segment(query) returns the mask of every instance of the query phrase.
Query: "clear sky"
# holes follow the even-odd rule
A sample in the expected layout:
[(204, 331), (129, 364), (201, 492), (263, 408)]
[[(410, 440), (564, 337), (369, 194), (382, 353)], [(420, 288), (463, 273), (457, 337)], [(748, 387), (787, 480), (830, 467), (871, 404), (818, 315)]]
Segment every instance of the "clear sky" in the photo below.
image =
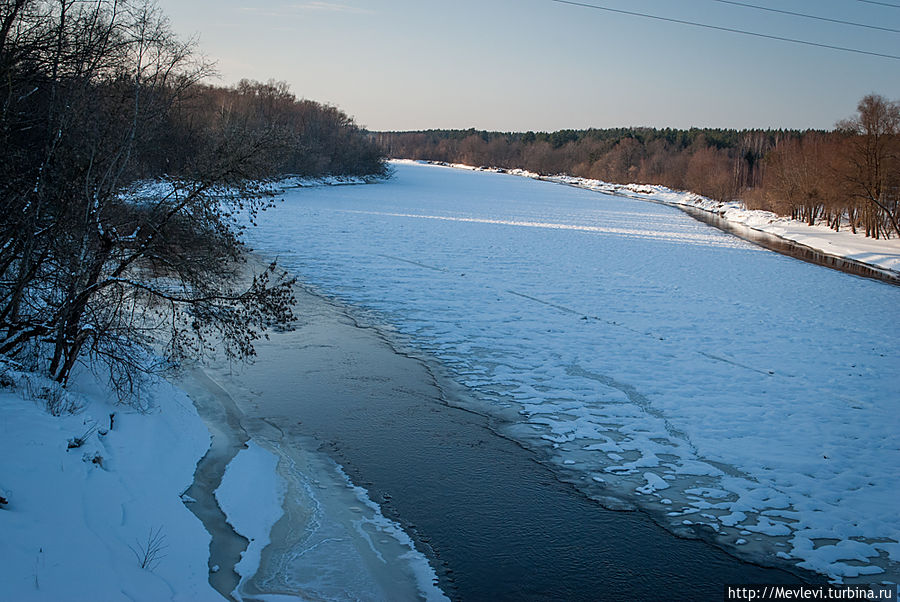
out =
[[(900, 61), (743, 35), (542, 0), (158, 0), (178, 34), (198, 37), (201, 52), (216, 61), (223, 85), (245, 78), (286, 80), (298, 96), (336, 105), (372, 130), (463, 128), (515, 131), (619, 126), (765, 128), (832, 128), (837, 120), (852, 115), (861, 96), (874, 91), (894, 100), (900, 99)], [(900, 33), (851, 26), (774, 13), (713, 0), (583, 0), (587, 4), (892, 55), (900, 55)], [(900, 30), (900, 0), (884, 0), (884, 4), (860, 0), (741, 0), (747, 4)]]

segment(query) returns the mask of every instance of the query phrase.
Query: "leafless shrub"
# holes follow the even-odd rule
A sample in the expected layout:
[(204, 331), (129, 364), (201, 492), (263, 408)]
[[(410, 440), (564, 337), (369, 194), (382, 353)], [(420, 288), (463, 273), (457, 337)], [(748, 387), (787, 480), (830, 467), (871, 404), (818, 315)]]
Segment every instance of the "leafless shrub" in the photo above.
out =
[(60, 384), (52, 381), (47, 381), (38, 377), (26, 377), (24, 380), (25, 398), (42, 403), (47, 412), (57, 417), (67, 414), (77, 414), (83, 409), (83, 405), (78, 398), (70, 393)]
[(16, 381), (11, 374), (11, 369), (9, 365), (5, 363), (0, 363), (0, 387), (5, 388), (11, 388), (16, 385)]
[(163, 552), (168, 547), (165, 541), (165, 536), (162, 532), (162, 526), (155, 529), (151, 527), (146, 541), (136, 541), (136, 546), (129, 546), (136, 558), (141, 568), (152, 571), (156, 568), (161, 560), (166, 556)]

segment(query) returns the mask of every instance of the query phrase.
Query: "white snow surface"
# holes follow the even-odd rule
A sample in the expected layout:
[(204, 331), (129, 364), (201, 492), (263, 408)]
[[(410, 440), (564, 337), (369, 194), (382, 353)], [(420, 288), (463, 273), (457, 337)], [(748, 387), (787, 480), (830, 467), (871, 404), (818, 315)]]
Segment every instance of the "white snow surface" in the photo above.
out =
[(313, 188), (287, 192), (283, 205), (263, 215), (250, 241), (325, 293), (337, 296), (394, 328), (399, 339), (440, 359), (486, 410), (513, 419), (508, 434), (547, 451), (562, 473), (600, 500), (616, 499), (650, 509), (678, 529), (705, 530), (742, 553), (788, 557), (837, 581), (877, 574), (873, 579), (897, 581), (900, 558), (900, 513), (895, 510), (900, 481), (898, 350), (900, 288), (780, 256), (700, 223), (672, 207), (506, 175), (397, 162), (394, 180), (371, 186)]
[[(564, 175), (543, 175), (522, 169), (502, 170), (509, 174), (574, 186), (608, 194), (696, 208), (718, 215), (729, 222), (795, 242), (830, 255), (855, 260), (900, 276), (900, 238), (876, 239), (867, 237), (862, 233), (853, 233), (847, 224), (841, 230), (835, 231), (821, 220), (813, 226), (767, 211), (746, 209), (740, 201), (716, 201), (691, 192), (675, 190), (659, 185), (635, 184), (615, 184), (600, 180)], [(499, 172), (497, 168), (483, 168), (460, 164), (448, 164), (453, 168), (476, 171)], [(397, 164), (420, 163), (408, 160), (397, 160)]]
[[(0, 486), (11, 503), (0, 510), (0, 600), (94, 601), (99, 600), (213, 600), (221, 598), (208, 584), (208, 534), (178, 496), (192, 483), (195, 466), (209, 445), (209, 434), (188, 396), (164, 382), (156, 382), (143, 398), (151, 409), (146, 415), (112, 403), (106, 390), (85, 373), (66, 396), (83, 409), (80, 413), (54, 418), (43, 409), (39, 391), (56, 385), (35, 375), (7, 369), (5, 374), (18, 384), (0, 391)], [(144, 570), (139, 560), (155, 532), (162, 549)], [(97, 425), (82, 447), (67, 450), (67, 441), (90, 430)], [(109, 431), (109, 413), (115, 412), (114, 427)]]

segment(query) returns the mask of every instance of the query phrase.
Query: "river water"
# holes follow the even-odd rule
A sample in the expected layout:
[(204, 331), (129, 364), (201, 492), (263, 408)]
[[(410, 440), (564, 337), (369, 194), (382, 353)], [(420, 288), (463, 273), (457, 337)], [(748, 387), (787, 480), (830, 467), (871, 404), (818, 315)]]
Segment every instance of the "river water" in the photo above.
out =
[[(282, 478), (326, 481), (327, 465), (316, 458), (316, 449), (340, 464), (355, 484), (364, 487), (386, 516), (402, 525), (435, 568), (441, 588), (450, 598), (464, 600), (544, 600), (709, 599), (721, 596), (723, 583), (794, 583), (816, 577), (757, 566), (738, 560), (706, 542), (675, 537), (643, 513), (607, 510), (558, 477), (539, 455), (498, 434), (497, 421), (462, 408), (465, 392), (440, 376), (440, 367), (402, 353), (377, 327), (359, 325), (348, 308), (300, 289), (298, 296), (302, 318), (293, 332), (275, 334), (257, 347), (259, 355), (253, 366), (207, 369), (212, 377), (196, 384), (214, 384), (240, 407), (241, 422), (257, 442), (285, 458), (307, 457), (302, 466), (282, 461)], [(277, 525), (256, 576), (241, 587), (244, 600), (273, 594), (318, 599), (404, 600), (423, 596), (409, 585), (416, 580), (404, 565), (403, 550), (387, 541), (351, 541), (350, 545), (323, 550), (329, 539), (309, 534), (325, 528), (310, 509), (318, 502), (287, 496), (286, 519)], [(349, 563), (347, 556), (375, 550), (379, 552)], [(341, 491), (340, 483), (331, 483), (322, 490)], [(353, 539), (349, 529), (338, 538)], [(195, 386), (192, 394), (204, 398)], [(391, 564), (376, 556), (393, 558)]]
[[(232, 381), (228, 370), (215, 375), (273, 453), (319, 447), (416, 539), (416, 548), (429, 556), (447, 593), (468, 600), (490, 596), (613, 598), (670, 588), (672, 597), (688, 599), (695, 580), (705, 583), (704, 597), (721, 595), (721, 583), (797, 579), (783, 572), (759, 574), (748, 561), (814, 569), (840, 579), (896, 579), (900, 523), (894, 510), (899, 465), (896, 366), (900, 323), (877, 318), (896, 314), (898, 288), (788, 259), (697, 222), (673, 208), (510, 176), (404, 164), (389, 183), (289, 191), (282, 206), (262, 216), (249, 238), (256, 249), (294, 272), (309, 288), (309, 318), (297, 333), (278, 335), (263, 346), (258, 364)], [(278, 581), (276, 561), (264, 553), (264, 569), (251, 587), (320, 587), (306, 580)], [(374, 591), (391, 592), (381, 558), (402, 556), (400, 549), (363, 558)], [(285, 540), (291, 559), (311, 555)], [(423, 575), (411, 565), (402, 575)]]

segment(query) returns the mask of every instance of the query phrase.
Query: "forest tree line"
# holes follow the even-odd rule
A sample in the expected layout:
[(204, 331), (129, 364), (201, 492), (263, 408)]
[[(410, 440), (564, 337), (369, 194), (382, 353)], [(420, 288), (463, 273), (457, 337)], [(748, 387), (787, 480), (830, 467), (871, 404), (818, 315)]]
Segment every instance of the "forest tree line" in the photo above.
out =
[(877, 95), (868, 95), (859, 102), (856, 115), (839, 123), (833, 131), (622, 128), (513, 133), (466, 130), (440, 130), (372, 133), (373, 138), (390, 157), (528, 170), (547, 175), (565, 174), (623, 184), (632, 183), (657, 184), (680, 190), (688, 190), (720, 201), (741, 200), (749, 209), (764, 209), (813, 224), (823, 222), (836, 230), (845, 227), (875, 238), (900, 235), (900, 105)]
[(112, 383), (127, 395), (150, 365), (147, 345), (162, 351), (169, 364), (219, 347), (236, 358), (253, 355), (253, 342), (266, 328), (291, 321), (291, 280), (273, 265), (250, 276), (240, 235), (248, 220), (274, 202), (265, 181), (287, 174), (306, 176), (342, 175), (385, 176), (383, 153), (352, 119), (334, 107), (296, 98), (284, 83), (244, 81), (230, 88), (205, 84), (214, 69), (198, 56), (192, 43), (177, 38), (162, 12), (148, 0), (0, 0), (0, 264), (0, 352), (65, 384), (79, 359), (106, 366)]

